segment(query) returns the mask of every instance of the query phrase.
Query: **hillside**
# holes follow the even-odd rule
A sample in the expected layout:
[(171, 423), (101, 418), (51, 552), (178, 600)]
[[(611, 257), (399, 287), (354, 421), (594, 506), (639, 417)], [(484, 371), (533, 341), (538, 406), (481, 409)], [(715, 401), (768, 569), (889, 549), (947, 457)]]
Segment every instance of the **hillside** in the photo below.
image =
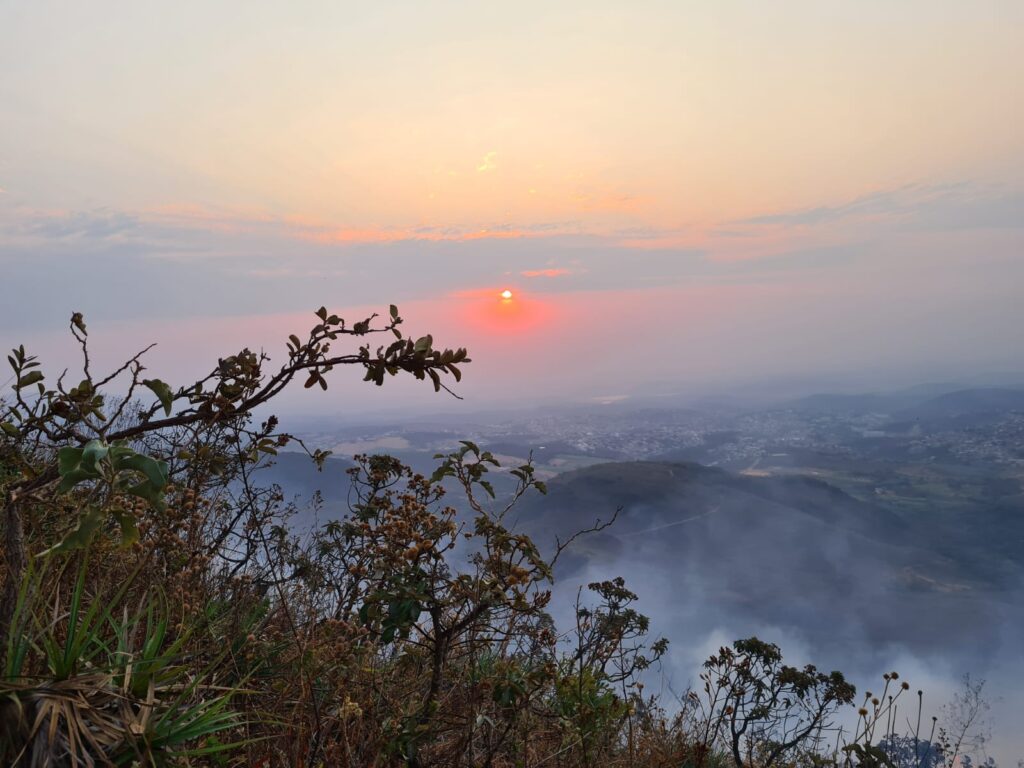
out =
[(978, 388), (954, 391), (929, 399), (913, 407), (900, 410), (892, 415), (896, 423), (918, 423), (930, 429), (963, 429), (998, 420), (1007, 412), (1024, 411), (1024, 390), (997, 388)]
[[(1024, 625), (1018, 593), (1024, 573), (1024, 505), (1017, 482), (989, 495), (970, 492), (968, 476), (921, 476), (918, 486), (901, 489), (906, 480), (875, 469), (846, 489), (793, 468), (779, 474), (745, 474), (685, 461), (602, 462), (550, 478), (547, 495), (529, 494), (515, 510), (515, 526), (533, 536), (542, 549), (621, 510), (613, 527), (578, 539), (558, 563), (557, 585), (571, 585), (624, 573), (647, 599), (647, 610), (670, 635), (710, 634), (725, 626), (736, 636), (780, 626), (823, 653), (841, 657), (895, 644), (915, 652), (954, 656), (997, 644), (1003, 632)], [(320, 522), (346, 513), (349, 461), (331, 457), (319, 473), (305, 456), (283, 453), (259, 480), (278, 483), (300, 509), (292, 524), (301, 530), (313, 521), (312, 495), (320, 490), (317, 516)], [(492, 477), (499, 495), (509, 492), (508, 476), (498, 472)], [(957, 483), (957, 491), (945, 490), (939, 481)]]
[[(879, 504), (861, 502), (828, 483), (812, 478), (747, 476), (689, 463), (638, 462), (597, 465), (562, 475), (550, 482), (548, 496), (528, 498), (520, 511), (519, 523), (541, 543), (566, 536), (622, 509), (614, 527), (581, 539), (565, 557), (559, 577), (571, 582), (622, 572), (636, 580), (660, 604), (649, 609), (674, 629), (700, 628), (709, 633), (721, 625), (743, 632), (767, 625), (785, 627), (816, 646), (838, 652), (869, 640), (877, 646), (895, 642), (918, 651), (961, 650), (968, 641), (978, 647), (997, 641), (994, 627), (1006, 618), (1006, 603), (1016, 591), (1022, 570), (1015, 562), (994, 573), (975, 555), (977, 542), (964, 537), (950, 541), (951, 530), (909, 520)], [(1001, 535), (1014, 535), (1012, 526), (1003, 526)]]

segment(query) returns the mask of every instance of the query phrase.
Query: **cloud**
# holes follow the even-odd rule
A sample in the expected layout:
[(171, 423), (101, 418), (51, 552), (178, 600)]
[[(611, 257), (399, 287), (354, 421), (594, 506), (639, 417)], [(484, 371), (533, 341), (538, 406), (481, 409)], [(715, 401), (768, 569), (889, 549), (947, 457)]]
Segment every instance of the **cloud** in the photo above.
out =
[(253, 239), (260, 241), (279, 238), (335, 246), (420, 242), (501, 240), (579, 234), (581, 226), (578, 221), (547, 221), (523, 223), (508, 221), (493, 222), (480, 226), (355, 227), (307, 217), (274, 214), (258, 210), (208, 208), (186, 205), (169, 205), (152, 208), (135, 210), (96, 209), (92, 210), (40, 210), (14, 206), (0, 208), (0, 248), (11, 239), (52, 241), (56, 239), (77, 240), (83, 244), (115, 238), (180, 246), (195, 239), (222, 235), (243, 242)]
[[(967, 187), (960, 189), (908, 189), (861, 199), (829, 214), (838, 223), (844, 214), (853, 226), (824, 225), (804, 229), (733, 223), (727, 229), (753, 233), (747, 238), (678, 230), (660, 238), (655, 227), (587, 234), (580, 221), (498, 222), (486, 227), (464, 228), (427, 224), (406, 228), (356, 229), (321, 220), (251, 210), (185, 207), (48, 211), (0, 203), (0, 263), (19, 289), (0, 304), (0, 326), (12, 332), (50, 322), (54, 308), (86, 310), (90, 317), (122, 323), (142, 318), (183, 318), (198, 314), (249, 315), (305, 310), (310, 304), (359, 305), (431, 300), (520, 278), (520, 288), (536, 297), (603, 292), (610, 307), (624, 291), (701, 290), (746, 286), (809, 295), (860, 284), (875, 304), (896, 303), (894, 283), (916, 285), (927, 268), (929, 281), (965, 298), (963, 312), (995, 308), (1008, 314), (1003, 325), (1012, 328), (1019, 314), (998, 301), (1022, 277), (1021, 227), (981, 231), (977, 227), (1014, 226), (1015, 211), (1024, 211), (1024, 194)], [(853, 213), (882, 210), (887, 206), (915, 211), (898, 219), (898, 226)]]
[(495, 170), (497, 167), (496, 157), (497, 159), (497, 153), (493, 151), (486, 153), (480, 165), (479, 163), (476, 168), (478, 172), (487, 172)]
[(899, 190), (876, 192), (861, 196), (845, 203), (750, 217), (731, 222), (738, 225), (760, 225), (809, 226), (830, 223), (856, 216), (891, 215), (905, 211), (907, 207), (907, 193), (915, 191), (914, 187), (906, 187)]
[(854, 223), (859, 227), (869, 224), (882, 229), (924, 229), (936, 231), (969, 228), (1024, 228), (1024, 191), (994, 186), (977, 185), (968, 181), (933, 185), (913, 184), (894, 189), (871, 192), (843, 203), (762, 215), (731, 221), (718, 234), (735, 237), (746, 229), (770, 226), (786, 228), (809, 228)]
[(143, 218), (175, 226), (227, 232), (273, 234), (298, 240), (333, 245), (380, 244), (410, 242), (475, 241), (493, 239), (498, 240), (578, 234), (582, 228), (579, 221), (565, 220), (529, 222), (497, 221), (478, 226), (446, 226), (426, 224), (413, 227), (353, 227), (308, 217), (269, 214), (261, 211), (222, 211), (177, 206), (155, 209), (142, 214)]
[(54, 307), (79, 309), (98, 319), (124, 323), (139, 318), (179, 318), (202, 314), (232, 315), (298, 311), (310, 304), (365, 304), (430, 299), (493, 284), (524, 272), (537, 276), (529, 281), (531, 293), (601, 291), (664, 286), (713, 269), (699, 251), (685, 250), (632, 252), (611, 239), (561, 231), (574, 228), (573, 222), (519, 226), (509, 223), (475, 231), (431, 227), (409, 230), (351, 232), (310, 220), (219, 210), (170, 209), (131, 211), (38, 211), (0, 207), (0, 261), (8, 274), (15, 275), (19, 290), (0, 304), (0, 327), (11, 330), (46, 324)]
[(553, 278), (572, 274), (571, 270), (560, 268), (545, 268), (547, 269), (524, 270), (520, 272), (520, 275), (528, 278), (545, 277)]
[(106, 209), (87, 211), (32, 214), (21, 219), (13, 228), (14, 232), (24, 235), (51, 238), (108, 239), (128, 234), (139, 228), (139, 219), (135, 214)]
[(602, 395), (591, 397), (590, 401), (600, 405), (611, 405), (625, 401), (629, 399), (631, 395), (625, 394), (614, 394), (610, 395)]

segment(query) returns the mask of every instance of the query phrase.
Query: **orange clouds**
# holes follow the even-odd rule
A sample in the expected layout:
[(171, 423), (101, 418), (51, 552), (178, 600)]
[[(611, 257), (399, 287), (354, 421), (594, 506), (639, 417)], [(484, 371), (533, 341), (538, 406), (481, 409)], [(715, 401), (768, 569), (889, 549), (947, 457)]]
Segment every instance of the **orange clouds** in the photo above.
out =
[(560, 268), (545, 268), (547, 269), (527, 270), (521, 271), (520, 275), (529, 278), (544, 277), (548, 277), (552, 278), (572, 274), (571, 270)]
[[(134, 210), (130, 213), (144, 221), (198, 230), (227, 233), (274, 232), (284, 237), (323, 244), (380, 244), (406, 241), (453, 242), (539, 238), (578, 233), (571, 223), (536, 225), (501, 222), (482, 227), (425, 224), (414, 227), (384, 226), (348, 226), (309, 215), (295, 214), (274, 214), (264, 210), (245, 208), (211, 208), (188, 204), (171, 204)], [(525, 276), (554, 276), (550, 270), (538, 270)], [(56, 212), (53, 216), (67, 216), (70, 212)]]

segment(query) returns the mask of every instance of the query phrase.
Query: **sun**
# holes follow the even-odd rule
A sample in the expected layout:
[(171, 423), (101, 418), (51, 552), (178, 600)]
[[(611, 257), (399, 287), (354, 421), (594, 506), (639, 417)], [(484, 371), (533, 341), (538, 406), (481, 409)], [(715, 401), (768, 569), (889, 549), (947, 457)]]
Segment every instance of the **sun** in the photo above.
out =
[(507, 301), (512, 299), (513, 295), (511, 290), (505, 289), (500, 294), (501, 298)]

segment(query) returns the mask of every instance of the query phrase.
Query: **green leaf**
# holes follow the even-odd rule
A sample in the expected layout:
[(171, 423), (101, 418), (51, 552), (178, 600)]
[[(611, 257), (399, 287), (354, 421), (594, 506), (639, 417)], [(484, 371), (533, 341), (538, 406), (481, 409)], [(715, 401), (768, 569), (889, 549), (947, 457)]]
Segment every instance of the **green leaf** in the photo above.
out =
[(80, 519), (76, 528), (67, 534), (58, 544), (43, 552), (39, 556), (41, 557), (51, 553), (67, 552), (84, 548), (88, 545), (98, 529), (102, 526), (105, 515), (101, 509), (91, 507)]
[(39, 371), (31, 371), (17, 380), (16, 389), (20, 389), (42, 381), (45, 378), (43, 373)]
[(58, 451), (58, 472), (61, 477), (61, 482), (58, 487), (58, 493), (65, 493), (82, 481), (99, 478), (100, 474), (96, 462), (106, 455), (107, 449), (105, 445), (96, 439), (88, 443), (82, 448), (65, 447)]
[(15, 437), (19, 436), (20, 432), (15, 425), (8, 422), (0, 423), (0, 429), (5, 433), (10, 436)]
[(115, 512), (114, 516), (120, 526), (121, 534), (121, 541), (120, 543), (123, 548), (129, 548), (139, 540), (139, 533), (134, 515), (127, 512)]
[(159, 512), (163, 512), (166, 508), (162, 493), (162, 488), (156, 488), (150, 481), (146, 480), (126, 489), (125, 492), (147, 501), (153, 508)]
[(82, 456), (84, 452), (82, 448), (65, 447), (58, 450), (58, 471), (62, 476), (78, 468), (81, 463)]
[(168, 384), (158, 379), (146, 379), (141, 383), (151, 390), (157, 397), (164, 408), (165, 414), (169, 416), (171, 414), (173, 397), (172, 391)]
[(101, 441), (96, 439), (87, 442), (83, 449), (81, 460), (81, 467), (87, 470), (98, 473), (97, 463), (107, 456), (109, 449), (107, 445)]
[(64, 474), (57, 490), (58, 493), (65, 493), (69, 491), (76, 485), (81, 482), (88, 480), (96, 479), (98, 474), (82, 468), (78, 468)]
[(397, 320), (399, 316), (397, 305), (391, 304), (389, 310), (390, 308), (390, 315), (393, 320)]
[(140, 454), (133, 454), (119, 460), (115, 468), (119, 470), (127, 469), (136, 471), (145, 475), (148, 482), (157, 490), (161, 490), (166, 486), (168, 478), (168, 466), (166, 462)]

